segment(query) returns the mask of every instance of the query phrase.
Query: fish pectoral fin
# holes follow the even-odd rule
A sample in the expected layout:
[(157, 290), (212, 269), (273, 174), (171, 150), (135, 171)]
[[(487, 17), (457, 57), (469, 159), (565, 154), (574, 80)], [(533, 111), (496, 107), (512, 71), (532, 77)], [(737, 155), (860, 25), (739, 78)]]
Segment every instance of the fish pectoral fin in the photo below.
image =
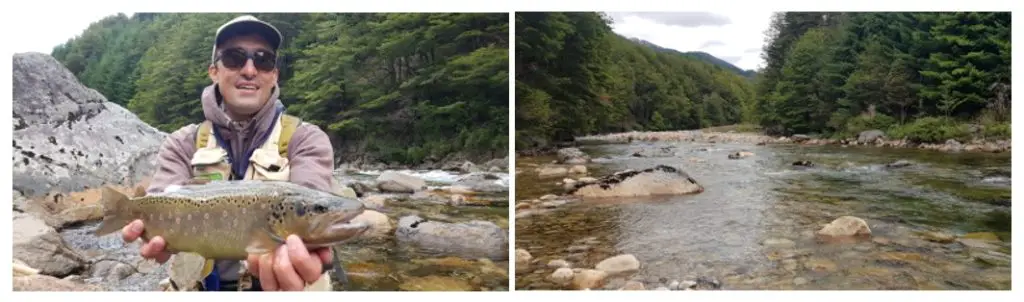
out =
[(270, 253), (281, 243), (277, 240), (275, 240), (271, 233), (267, 230), (262, 228), (256, 228), (251, 237), (249, 244), (246, 248), (247, 253), (252, 254), (263, 254)]

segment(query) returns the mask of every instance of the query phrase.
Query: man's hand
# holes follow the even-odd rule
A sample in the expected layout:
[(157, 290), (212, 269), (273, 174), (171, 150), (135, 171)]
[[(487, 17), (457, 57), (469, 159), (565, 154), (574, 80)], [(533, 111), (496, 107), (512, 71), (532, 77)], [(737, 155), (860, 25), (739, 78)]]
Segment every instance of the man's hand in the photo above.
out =
[[(165, 241), (160, 237), (159, 236), (152, 238), (149, 242), (144, 242), (140, 250), (142, 257), (149, 259), (153, 259), (159, 263), (163, 264), (169, 259), (171, 255), (165, 251)], [(143, 222), (140, 220), (134, 220), (122, 229), (122, 237), (125, 242), (133, 242), (139, 238), (143, 232), (144, 228)]]
[(302, 291), (306, 285), (314, 282), (320, 278), (323, 273), (323, 264), (331, 261), (331, 252), (329, 248), (323, 248), (308, 250), (297, 236), (291, 235), (286, 238), (286, 244), (279, 247), (272, 253), (261, 255), (249, 255), (247, 260), (248, 270), (257, 274), (263, 291)]

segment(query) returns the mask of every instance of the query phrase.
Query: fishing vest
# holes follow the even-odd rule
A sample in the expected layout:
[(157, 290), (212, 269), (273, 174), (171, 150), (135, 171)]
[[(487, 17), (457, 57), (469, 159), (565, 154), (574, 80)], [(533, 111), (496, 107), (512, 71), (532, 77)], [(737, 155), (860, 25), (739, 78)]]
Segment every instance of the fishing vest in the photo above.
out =
[[(287, 181), (290, 177), (290, 171), (288, 159), (288, 145), (293, 134), (302, 121), (297, 117), (283, 113), (279, 111), (271, 130), (260, 147), (254, 150), (246, 162), (240, 162), (233, 165), (230, 153), (225, 148), (211, 121), (205, 121), (199, 125), (195, 138), (196, 152), (192, 155), (191, 162), (193, 179), (206, 180), (264, 180)], [(220, 278), (214, 259), (207, 259), (202, 270), (202, 291), (220, 291)], [(306, 286), (306, 291), (330, 290), (331, 286), (329, 276), (326, 271), (319, 280)], [(243, 290), (243, 279), (251, 277), (240, 273), (239, 290)]]

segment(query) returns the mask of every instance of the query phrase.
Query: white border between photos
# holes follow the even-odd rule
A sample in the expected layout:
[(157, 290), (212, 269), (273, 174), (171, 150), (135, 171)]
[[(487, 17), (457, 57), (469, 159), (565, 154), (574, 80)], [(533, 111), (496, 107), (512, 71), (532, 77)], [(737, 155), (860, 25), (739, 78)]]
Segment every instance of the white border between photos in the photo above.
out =
[[(515, 110), (514, 87), (514, 11), (717, 11), (737, 9), (795, 10), (920, 11), (1004, 11), (1019, 7), (1020, 1), (961, 0), (957, 1), (862, 0), (829, 2), (805, 0), (730, 1), (572, 0), (486, 0), (384, 1), (304, 1), (300, 0), (270, 1), (251, 0), (247, 1), (180, 0), (153, 2), (119, 0), (85, 2), (32, 0), (27, 2), (8, 1), (1, 19), (5, 35), (38, 27), (60, 26), (61, 20), (48, 19), (45, 12), (58, 9), (73, 9), (81, 11), (108, 11), (113, 14), (119, 11), (186, 12), (240, 12), (252, 7), (252, 11), (303, 12), (503, 12), (510, 13), (509, 98), (509, 160), (511, 168), (515, 166), (514, 145)], [(609, 291), (518, 291), (478, 293), (386, 293), (364, 292), (296, 293), (233, 293), (253, 299), (270, 301), (277, 297), (301, 295), (315, 299), (403, 299), (458, 301), (516, 301), (524, 299), (564, 300), (585, 295), (598, 301), (621, 301), (625, 299), (693, 300), (816, 301), (856, 301), (884, 299), (889, 300), (909, 300), (925, 298), (931, 301), (962, 301), (975, 299), (986, 301), (1011, 300), (1024, 301), (1020, 298), (1011, 299), (1012, 292), (974, 291), (939, 291), (921, 292), (899, 291), (717, 291), (713, 292)], [(87, 301), (91, 299), (138, 301), (147, 298), (151, 301), (174, 301), (188, 296), (175, 297), (155, 292), (128, 293), (112, 292), (85, 293), (81, 296), (62, 292), (28, 293), (11, 291), (11, 275), (0, 274), (4, 294), (14, 301), (26, 301), (31, 298)], [(0, 44), (5, 59), (0, 61), (0, 86), (3, 99), (0, 103), (3, 120), (11, 126), (12, 66), (12, 51), (8, 48), (19, 41), (8, 40)], [(510, 210), (510, 260), (514, 258), (515, 223), (514, 213)], [(1, 229), (11, 230), (11, 212), (4, 211)], [(1014, 24), (1012, 41), (1021, 41), (1021, 25)], [(11, 248), (2, 248), (0, 252), (0, 259), (11, 259)], [(0, 237), (10, 247), (12, 233), (6, 230)], [(3, 140), (12, 141), (12, 127), (3, 131)], [(10, 174), (1, 174), (5, 186), (10, 188), (12, 182)], [(1019, 293), (1022, 284), (1015, 272), (1013, 287)], [(515, 177), (511, 179), (510, 201), (514, 204)], [(12, 147), (4, 147), (1, 154), (11, 159)], [(510, 289), (514, 289), (514, 268), (510, 268)], [(1023, 113), (1018, 105), (1012, 112), (1016, 120)], [(1013, 240), (1020, 243), (1021, 235), (1016, 234)], [(1020, 63), (1015, 60), (1013, 70), (1018, 70)], [(1021, 84), (1017, 81), (1012, 85), (1019, 90)], [(1018, 48), (1013, 51), (1014, 57), (1021, 52)], [(11, 264), (1, 260), (5, 269)], [(1014, 120), (1013, 127), (1020, 128), (1019, 123)], [(186, 296), (199, 293), (179, 293)]]

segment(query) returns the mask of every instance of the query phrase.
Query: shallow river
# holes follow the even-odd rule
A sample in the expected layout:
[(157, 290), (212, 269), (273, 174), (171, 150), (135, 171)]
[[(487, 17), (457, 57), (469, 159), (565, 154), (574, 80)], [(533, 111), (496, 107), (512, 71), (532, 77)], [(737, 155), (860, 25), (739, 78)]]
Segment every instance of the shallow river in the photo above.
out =
[[(677, 280), (714, 279), (725, 289), (1010, 289), (1010, 154), (950, 153), (913, 149), (825, 146), (767, 146), (665, 142), (589, 146), (580, 148), (594, 159), (588, 166), (589, 176), (598, 177), (622, 169), (644, 169), (661, 163), (681, 168), (706, 188), (703, 193), (685, 196), (578, 201), (516, 220), (515, 247), (525, 249), (538, 261), (516, 277), (516, 289), (559, 289), (563, 287), (543, 280), (555, 270), (544, 265), (551, 259), (565, 259), (575, 267), (592, 268), (601, 260), (620, 254), (633, 254), (641, 263), (640, 271), (628, 277), (606, 280), (605, 289), (617, 288), (626, 280), (640, 281), (650, 290)], [(539, 179), (535, 168), (552, 163), (555, 157), (517, 157), (516, 198), (520, 202), (549, 194), (560, 194), (559, 177)], [(846, 214), (867, 220), (873, 233), (872, 239), (837, 243), (818, 243), (813, 234), (828, 222)], [(641, 149), (658, 150), (668, 147), (662, 156), (639, 158), (630, 155)], [(748, 150), (755, 155), (740, 159), (728, 159), (728, 153)], [(886, 168), (885, 164), (899, 160), (911, 161), (910, 167)], [(794, 161), (809, 160), (815, 167), (794, 167)], [(961, 238), (939, 238), (947, 234)]]

